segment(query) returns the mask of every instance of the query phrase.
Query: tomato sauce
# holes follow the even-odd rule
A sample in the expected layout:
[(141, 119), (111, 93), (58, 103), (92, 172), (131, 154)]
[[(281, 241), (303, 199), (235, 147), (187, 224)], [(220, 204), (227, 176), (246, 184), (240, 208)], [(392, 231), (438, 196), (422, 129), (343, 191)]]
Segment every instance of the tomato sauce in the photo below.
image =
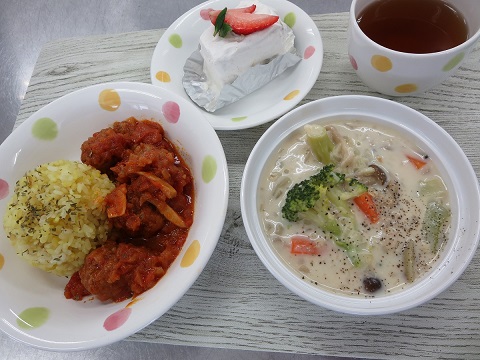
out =
[(140, 294), (154, 286), (166, 272), (181, 250), (193, 221), (194, 207), (194, 184), (191, 172), (173, 144), (166, 138), (162, 126), (156, 122), (145, 120), (139, 121), (132, 117), (121, 122), (114, 123), (112, 127), (99, 131), (82, 144), (81, 160), (108, 175), (117, 187), (104, 199), (111, 228), (108, 241), (103, 245), (89, 253), (82, 268), (72, 276), (65, 289), (65, 298), (79, 300), (88, 295), (94, 295), (101, 301), (109, 300), (118, 302)]

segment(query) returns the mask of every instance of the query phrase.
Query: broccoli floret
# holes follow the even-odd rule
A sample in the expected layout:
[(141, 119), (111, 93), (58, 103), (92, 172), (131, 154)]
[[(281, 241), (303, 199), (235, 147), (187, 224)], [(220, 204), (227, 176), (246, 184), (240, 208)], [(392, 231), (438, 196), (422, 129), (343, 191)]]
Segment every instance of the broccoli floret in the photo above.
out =
[(351, 199), (360, 195), (368, 191), (368, 187), (353, 177), (348, 183), (348, 184), (345, 189), (345, 192), (343, 196), (344, 199)]
[(282, 209), (283, 217), (290, 221), (294, 222), (299, 219), (298, 214), (307, 211), (315, 206), (320, 197), (320, 189), (316, 185), (315, 186), (309, 178), (305, 180), (296, 184), (291, 188), (287, 194), (286, 202)]
[(345, 182), (345, 175), (343, 174), (334, 172), (334, 164), (328, 164), (323, 167), (320, 172), (316, 174), (311, 177), (311, 181), (316, 185), (326, 188), (331, 188), (336, 186)]
[(332, 165), (328, 165), (320, 170), (320, 172), (301, 182), (296, 184), (288, 191), (285, 203), (282, 209), (283, 216), (288, 220), (293, 222), (298, 220), (298, 214), (306, 211), (314, 207), (322, 194), (325, 193), (328, 183), (334, 183), (332, 170), (334, 166)]
[(332, 172), (334, 165), (330, 164), (323, 167), (318, 173), (303, 181), (294, 185), (288, 192), (285, 203), (282, 209), (282, 214), (285, 219), (293, 222), (297, 221), (301, 218), (310, 220), (318, 226), (324, 231), (329, 232), (335, 235), (340, 235), (341, 231), (333, 212), (331, 210), (331, 205), (327, 195), (330, 189), (334, 188), (338, 184), (344, 181), (344, 175)]
[(345, 215), (351, 213), (351, 207), (348, 201), (368, 191), (368, 187), (354, 178), (348, 181), (344, 179), (342, 182), (333, 187), (327, 192), (327, 196), (331, 203)]
[[(334, 165), (330, 164), (323, 167), (318, 173), (303, 181), (294, 185), (288, 192), (285, 203), (282, 209), (283, 216), (288, 220), (293, 222), (298, 220), (299, 214), (311, 209), (320, 214), (331, 213), (331, 205), (343, 212), (350, 213), (350, 206), (348, 200), (360, 195), (368, 190), (367, 186), (355, 179), (347, 179), (344, 174), (338, 173), (333, 171)], [(322, 198), (322, 201), (318, 201)]]
[(319, 161), (325, 164), (331, 163), (330, 153), (334, 148), (335, 145), (330, 138), (324, 126), (316, 124), (308, 124), (304, 126), (307, 137), (307, 141), (313, 153)]
[(359, 266), (361, 261), (358, 255), (359, 250), (357, 246), (361, 240), (359, 234), (355, 229), (356, 223), (349, 200), (367, 191), (367, 187), (355, 179), (349, 179), (343, 174), (334, 172), (334, 165), (330, 164), (323, 167), (318, 173), (303, 181), (294, 185), (287, 193), (285, 204), (282, 208), (282, 216), (293, 223), (302, 219), (311, 221), (326, 233), (330, 234), (333, 241), (340, 247), (346, 251), (351, 261), (355, 266)]

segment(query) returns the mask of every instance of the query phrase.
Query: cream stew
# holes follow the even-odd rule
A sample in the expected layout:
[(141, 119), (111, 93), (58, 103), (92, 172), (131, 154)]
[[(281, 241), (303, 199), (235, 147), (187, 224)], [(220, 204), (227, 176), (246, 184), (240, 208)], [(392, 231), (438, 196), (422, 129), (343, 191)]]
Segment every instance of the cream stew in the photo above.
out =
[(416, 146), (402, 135), (373, 123), (357, 120), (345, 122), (335, 120), (326, 125), (321, 123), (331, 143), (330, 162), (334, 164), (334, 171), (355, 179), (368, 187), (377, 217), (373, 222), (357, 204), (356, 199), (348, 200), (355, 230), (360, 235), (355, 241), (355, 255), (358, 262), (352, 261), (351, 253), (338, 240), (342, 235), (337, 236), (321, 228), (310, 218), (301, 216), (295, 221), (287, 220), (282, 212), (288, 193), (295, 185), (318, 173), (327, 164), (319, 161), (304, 128), (299, 129), (283, 141), (277, 151), (269, 159), (263, 171), (257, 197), (261, 220), (264, 231), (278, 255), (299, 277), (321, 288), (358, 297), (381, 296), (410, 286), (424, 276), (433, 266), (447, 241), (450, 221), (449, 198), (445, 183), (428, 154)]

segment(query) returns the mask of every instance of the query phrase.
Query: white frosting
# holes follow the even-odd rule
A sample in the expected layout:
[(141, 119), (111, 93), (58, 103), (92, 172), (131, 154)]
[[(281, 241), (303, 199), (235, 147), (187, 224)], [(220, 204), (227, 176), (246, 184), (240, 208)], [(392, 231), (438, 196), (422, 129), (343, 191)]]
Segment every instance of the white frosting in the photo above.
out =
[[(214, 26), (212, 25), (204, 31), (200, 37), (200, 53), (204, 60), (204, 65), (203, 70), (208, 80), (209, 86), (213, 91), (220, 91), (225, 84), (230, 84), (240, 75), (250, 68), (258, 64), (263, 64), (268, 63), (270, 59), (279, 55), (294, 51), (294, 36), (293, 32), (289, 26), (279, 19), (275, 24), (263, 30), (247, 35), (238, 35), (232, 32), (224, 38), (217, 36), (213, 37)], [(265, 5), (257, 1), (244, 1), (237, 7), (245, 7), (253, 4), (257, 5), (255, 13), (276, 15), (272, 9)]]

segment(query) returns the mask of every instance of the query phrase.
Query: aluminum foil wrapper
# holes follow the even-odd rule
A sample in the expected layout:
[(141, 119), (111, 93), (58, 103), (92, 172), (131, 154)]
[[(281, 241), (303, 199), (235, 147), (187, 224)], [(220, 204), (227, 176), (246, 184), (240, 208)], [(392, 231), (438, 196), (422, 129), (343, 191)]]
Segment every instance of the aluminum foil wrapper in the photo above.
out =
[(260, 64), (253, 67), (241, 75), (231, 84), (226, 85), (218, 92), (209, 89), (207, 78), (203, 71), (203, 64), (204, 60), (197, 48), (186, 61), (184, 68), (183, 85), (185, 90), (191, 99), (198, 105), (208, 111), (212, 112), (225, 106), (235, 102), (265, 85), (279, 75), (289, 68), (297, 64), (302, 59), (294, 53), (287, 53), (276, 57), (266, 64)]

